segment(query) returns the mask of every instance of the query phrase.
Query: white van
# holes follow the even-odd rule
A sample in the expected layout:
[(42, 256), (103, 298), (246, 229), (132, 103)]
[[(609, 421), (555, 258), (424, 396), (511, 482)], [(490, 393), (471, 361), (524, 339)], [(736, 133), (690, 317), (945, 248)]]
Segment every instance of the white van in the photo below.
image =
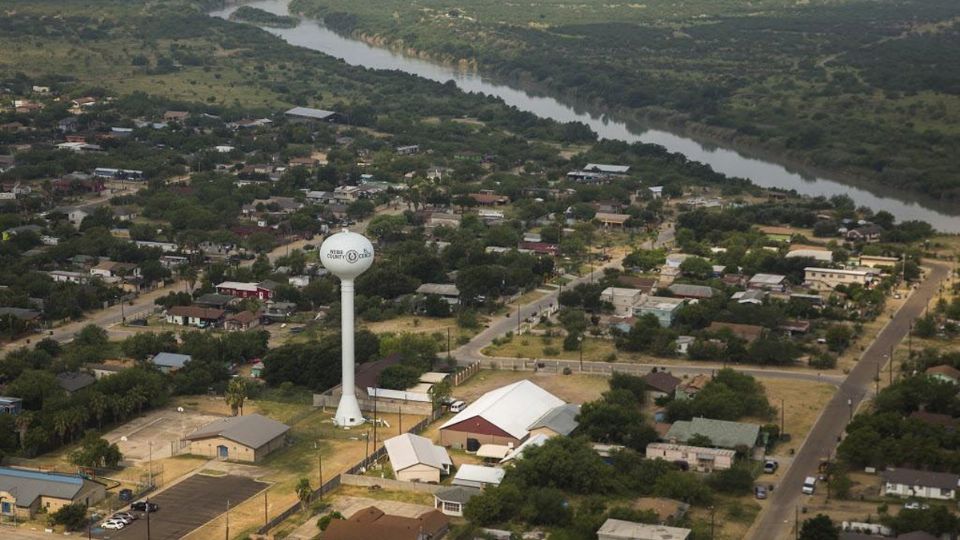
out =
[(449, 410), (452, 412), (457, 413), (462, 411), (466, 406), (466, 403), (462, 400), (458, 400), (449, 405)]
[(802, 493), (807, 495), (811, 495), (814, 493), (816, 484), (816, 478), (812, 476), (805, 478), (802, 488)]

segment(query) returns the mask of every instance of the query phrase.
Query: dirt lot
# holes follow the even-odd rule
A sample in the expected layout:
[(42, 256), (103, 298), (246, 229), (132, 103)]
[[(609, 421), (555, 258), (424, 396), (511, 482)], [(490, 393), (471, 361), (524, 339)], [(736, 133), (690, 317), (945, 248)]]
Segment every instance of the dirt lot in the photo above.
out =
[(489, 391), (524, 379), (528, 379), (560, 398), (573, 403), (582, 403), (597, 399), (601, 394), (609, 389), (609, 377), (594, 375), (561, 375), (543, 372), (538, 373), (530, 372), (496, 371), (482, 370), (464, 384), (454, 389), (453, 394), (457, 399), (463, 399), (469, 403)]
[[(241, 476), (226, 476), (216, 477), (201, 475), (195, 475), (149, 499), (160, 506), (159, 511), (150, 515), (150, 538), (157, 540), (175, 540), (184, 537), (189, 533), (227, 510), (227, 501), (235, 505), (264, 490), (269, 485)], [(147, 537), (147, 519), (139, 519), (124, 529), (116, 532), (102, 531), (97, 537), (115, 539), (138, 539)]]
[(219, 416), (187, 410), (180, 412), (174, 407), (148, 413), (125, 424), (107, 433), (103, 438), (118, 445), (126, 460), (135, 463), (145, 462), (150, 458), (151, 448), (153, 461), (171, 457), (171, 445), (201, 426), (218, 419)]

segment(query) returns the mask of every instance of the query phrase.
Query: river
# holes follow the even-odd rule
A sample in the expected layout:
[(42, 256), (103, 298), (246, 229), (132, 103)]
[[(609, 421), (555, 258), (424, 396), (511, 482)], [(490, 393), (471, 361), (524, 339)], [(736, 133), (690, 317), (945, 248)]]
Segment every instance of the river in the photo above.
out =
[[(890, 212), (899, 220), (924, 220), (943, 232), (960, 233), (960, 205), (945, 203), (904, 192), (877, 187), (865, 188), (822, 176), (798, 172), (784, 165), (748, 155), (743, 152), (698, 141), (686, 135), (668, 131), (634, 126), (605, 114), (596, 114), (573, 107), (551, 97), (540, 96), (449, 65), (439, 64), (408, 56), (335, 33), (313, 19), (303, 19), (295, 28), (263, 28), (291, 44), (321, 52), (343, 60), (348, 64), (375, 69), (397, 70), (440, 82), (452, 80), (464, 91), (481, 93), (498, 97), (507, 104), (541, 117), (563, 122), (579, 121), (589, 126), (602, 138), (657, 144), (672, 152), (681, 153), (691, 160), (708, 164), (715, 170), (728, 176), (745, 178), (762, 187), (788, 189), (809, 196), (847, 194), (857, 205)], [(244, 4), (278, 14), (288, 15), (288, 0), (255, 0)], [(214, 11), (210, 15), (227, 18), (239, 6), (230, 6)]]

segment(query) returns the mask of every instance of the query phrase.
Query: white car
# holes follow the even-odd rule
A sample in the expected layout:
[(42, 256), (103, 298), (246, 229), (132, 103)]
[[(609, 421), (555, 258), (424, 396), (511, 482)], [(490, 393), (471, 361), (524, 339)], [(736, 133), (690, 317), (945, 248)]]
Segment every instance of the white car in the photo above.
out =
[(920, 503), (919, 501), (909, 501), (903, 505), (903, 508), (909, 510), (926, 510), (930, 508), (928, 504), (924, 503)]
[(112, 529), (119, 530), (124, 528), (126, 524), (123, 520), (119, 519), (112, 519), (107, 520), (101, 524), (101, 527), (105, 529)]
[(112, 520), (122, 520), (125, 524), (129, 524), (133, 522), (137, 517), (132, 514), (125, 512), (119, 512), (114, 514), (109, 518)]

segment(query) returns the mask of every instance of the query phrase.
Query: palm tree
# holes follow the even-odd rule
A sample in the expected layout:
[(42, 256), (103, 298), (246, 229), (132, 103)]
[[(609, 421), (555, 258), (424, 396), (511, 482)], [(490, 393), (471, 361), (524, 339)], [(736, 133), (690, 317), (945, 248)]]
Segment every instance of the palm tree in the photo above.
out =
[(66, 434), (69, 433), (71, 421), (69, 417), (68, 411), (60, 411), (54, 415), (54, 429), (60, 439), (61, 446), (65, 443)]
[(295, 489), (296, 493), (301, 505), (302, 510), (305, 510), (312, 497), (313, 491), (308, 478), (300, 478)]
[(231, 380), (228, 385), (225, 392), (225, 401), (231, 409), (234, 416), (243, 414), (243, 406), (245, 401), (248, 396), (248, 387), (246, 381), (240, 377), (236, 377)]
[(25, 440), (26, 434), (34, 418), (34, 414), (29, 411), (23, 411), (18, 415), (16, 416), (15, 421), (16, 427), (19, 433), (20, 447), (25, 448)]
[(98, 424), (98, 430), (102, 430), (103, 417), (105, 416), (108, 408), (108, 401), (106, 396), (99, 392), (94, 392), (90, 398), (89, 407), (90, 411)]

